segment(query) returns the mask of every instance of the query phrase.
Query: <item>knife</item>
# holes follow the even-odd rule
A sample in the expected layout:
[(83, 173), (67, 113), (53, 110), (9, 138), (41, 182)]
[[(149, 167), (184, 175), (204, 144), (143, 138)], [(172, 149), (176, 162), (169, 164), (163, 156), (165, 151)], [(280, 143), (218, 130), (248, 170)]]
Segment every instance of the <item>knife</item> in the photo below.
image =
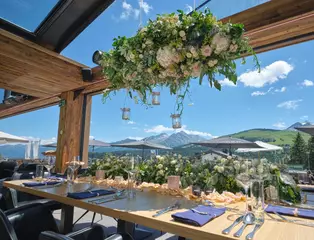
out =
[(241, 222), (242, 222), (243, 216), (238, 217), (228, 228), (227, 228), (222, 231), (222, 233), (226, 235), (229, 234), (232, 229)]
[(246, 236), (246, 240), (252, 240), (256, 231), (260, 228), (261, 228), (262, 224), (263, 226), (264, 221), (261, 222), (256, 224), (252, 232), (251, 232)]
[(157, 217), (165, 213), (172, 211), (176, 209), (179, 209), (181, 205), (179, 202), (176, 202), (174, 205), (170, 206), (159, 211), (151, 217)]

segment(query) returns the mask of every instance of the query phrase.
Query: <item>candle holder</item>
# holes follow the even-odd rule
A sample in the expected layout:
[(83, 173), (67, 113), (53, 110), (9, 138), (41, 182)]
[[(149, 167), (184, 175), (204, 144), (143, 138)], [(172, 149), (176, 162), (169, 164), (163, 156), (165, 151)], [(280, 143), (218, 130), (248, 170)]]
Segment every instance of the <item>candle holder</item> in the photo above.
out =
[(130, 108), (121, 108), (122, 114), (122, 119), (125, 120), (130, 120)]
[(172, 125), (173, 129), (178, 129), (182, 127), (181, 120), (181, 115), (179, 114), (173, 114), (171, 115), (172, 121)]
[(152, 92), (152, 105), (160, 105), (160, 92)]

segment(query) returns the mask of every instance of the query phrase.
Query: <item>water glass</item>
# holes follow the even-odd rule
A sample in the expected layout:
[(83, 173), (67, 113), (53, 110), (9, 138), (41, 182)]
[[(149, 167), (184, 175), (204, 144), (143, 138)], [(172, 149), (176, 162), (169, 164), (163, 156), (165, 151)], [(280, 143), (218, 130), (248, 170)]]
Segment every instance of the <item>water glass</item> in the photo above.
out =
[(136, 182), (136, 171), (128, 171), (128, 178), (127, 193), (128, 199), (132, 199), (135, 198), (136, 194), (135, 188)]
[(37, 165), (36, 166), (36, 172), (35, 177), (40, 179), (44, 177), (44, 166), (39, 164)]
[(279, 194), (279, 179), (277, 175), (272, 175), (271, 182), (270, 180), (270, 185), (265, 189), (266, 195), (266, 201), (269, 203), (277, 205), (280, 201)]
[(73, 183), (75, 179), (74, 176), (74, 170), (72, 168), (68, 167), (67, 170), (67, 180), (69, 183)]
[(253, 212), (256, 218), (256, 222), (259, 223), (263, 222), (264, 220), (264, 184), (262, 180), (253, 180), (251, 183), (251, 196), (248, 204), (249, 206), (249, 210)]

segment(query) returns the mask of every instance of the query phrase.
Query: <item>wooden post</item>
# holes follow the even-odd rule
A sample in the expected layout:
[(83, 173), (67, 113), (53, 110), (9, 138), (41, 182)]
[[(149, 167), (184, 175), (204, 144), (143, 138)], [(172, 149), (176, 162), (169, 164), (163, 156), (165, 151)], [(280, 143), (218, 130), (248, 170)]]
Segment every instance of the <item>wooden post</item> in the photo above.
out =
[(60, 106), (60, 112), (58, 132), (57, 148), (56, 171), (59, 172), (64, 172), (66, 168), (66, 162), (70, 161), (76, 156), (80, 156), (80, 149), (81, 145), (80, 141), (82, 132), (82, 114), (84, 95), (80, 92), (69, 91), (61, 94), (61, 99), (65, 101), (63, 105)]
[(90, 130), (91, 114), (92, 100), (92, 96), (90, 95), (85, 95), (84, 98), (83, 108), (82, 121), (82, 125), (81, 144), (81, 153), (82, 161), (84, 161), (84, 167), (87, 167), (88, 165), (89, 142)]

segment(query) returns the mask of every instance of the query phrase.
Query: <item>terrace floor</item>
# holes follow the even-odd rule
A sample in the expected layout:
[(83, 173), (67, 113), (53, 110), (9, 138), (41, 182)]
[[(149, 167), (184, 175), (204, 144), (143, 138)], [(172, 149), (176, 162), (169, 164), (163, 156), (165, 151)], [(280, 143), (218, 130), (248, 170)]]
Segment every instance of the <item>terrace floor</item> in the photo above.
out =
[[(103, 226), (106, 233), (107, 234), (111, 234), (116, 233), (117, 227), (117, 223), (113, 218), (106, 216), (102, 215), (102, 221), (100, 214), (96, 214), (95, 221), (96, 224), (101, 225)], [(167, 233), (162, 233), (159, 231), (151, 229), (146, 227), (140, 226), (140, 228), (152, 231), (153, 235), (149, 238), (145, 239), (146, 240), (151, 240), (155, 239), (162, 240), (176, 240), (177, 238), (175, 235)], [(90, 212), (87, 214), (75, 225), (74, 230), (75, 231), (89, 226), (93, 216), (93, 212)], [(76, 208), (74, 210), (74, 221), (75, 221), (81, 216), (82, 216), (85, 211), (84, 209)], [(54, 211), (54, 217), (58, 220), (60, 220), (61, 216), (61, 210), (56, 210), (58, 211)]]

